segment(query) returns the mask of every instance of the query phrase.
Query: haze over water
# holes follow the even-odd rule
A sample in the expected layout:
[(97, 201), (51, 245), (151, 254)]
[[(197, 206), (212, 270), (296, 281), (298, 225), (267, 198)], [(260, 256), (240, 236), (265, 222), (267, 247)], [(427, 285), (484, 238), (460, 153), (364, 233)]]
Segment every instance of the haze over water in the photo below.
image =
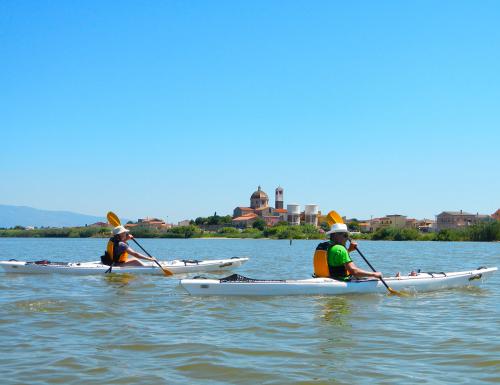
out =
[[(498, 337), (500, 308), (500, 277), (497, 272), (482, 288), (453, 290), (422, 294), (406, 298), (379, 295), (243, 298), (189, 296), (178, 284), (178, 280), (157, 276), (101, 276), (21, 275), (0, 273), (0, 376), (2, 384), (184, 384), (191, 383), (214, 384), (415, 384), (482, 384), (500, 382), (500, 342)], [(140, 241), (148, 251), (160, 259), (189, 258), (203, 259), (248, 255), (251, 261), (234, 272), (254, 278), (308, 278), (312, 271), (312, 253), (318, 241), (289, 241), (193, 239), (188, 240), (147, 239)], [(387, 276), (420, 268), (424, 271), (456, 271), (500, 264), (500, 243), (380, 242), (359, 241), (360, 248), (371, 263)], [(68, 261), (97, 260), (105, 245), (104, 239), (0, 239), (0, 259)], [(354, 253), (355, 263), (365, 268), (361, 258)]]

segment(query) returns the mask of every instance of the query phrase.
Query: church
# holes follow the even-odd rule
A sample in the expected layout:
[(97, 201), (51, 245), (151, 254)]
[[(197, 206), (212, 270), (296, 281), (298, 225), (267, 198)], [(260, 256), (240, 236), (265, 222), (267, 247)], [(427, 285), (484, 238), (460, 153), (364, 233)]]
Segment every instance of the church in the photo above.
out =
[(287, 221), (287, 210), (283, 208), (283, 188), (279, 186), (275, 189), (275, 208), (269, 206), (269, 198), (259, 185), (257, 191), (253, 192), (250, 198), (250, 207), (245, 207), (241, 206), (237, 207), (233, 210), (233, 224), (237, 227), (246, 228), (244, 227), (249, 227), (259, 218), (263, 219), (266, 223), (267, 226), (272, 226), (281, 221)]

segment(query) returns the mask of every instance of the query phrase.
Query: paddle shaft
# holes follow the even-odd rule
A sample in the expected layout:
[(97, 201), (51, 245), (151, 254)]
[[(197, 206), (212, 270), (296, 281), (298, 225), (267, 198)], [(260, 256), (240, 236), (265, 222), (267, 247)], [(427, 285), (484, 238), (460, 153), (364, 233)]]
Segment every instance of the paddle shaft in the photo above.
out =
[[(356, 247), (356, 250), (361, 256), (368, 265), (372, 270), (373, 272), (377, 272), (376, 271), (374, 268), (359, 249), (360, 248)], [(383, 278), (380, 278), (380, 280), (390, 292), (391, 291), (394, 290), (390, 288), (387, 284)]]
[(147, 255), (148, 256), (153, 259), (156, 264), (163, 270), (164, 270), (160, 263), (159, 263), (157, 259), (152, 256), (134, 239), (136, 238), (132, 238), (133, 241), (140, 247), (142, 251), (146, 253)]

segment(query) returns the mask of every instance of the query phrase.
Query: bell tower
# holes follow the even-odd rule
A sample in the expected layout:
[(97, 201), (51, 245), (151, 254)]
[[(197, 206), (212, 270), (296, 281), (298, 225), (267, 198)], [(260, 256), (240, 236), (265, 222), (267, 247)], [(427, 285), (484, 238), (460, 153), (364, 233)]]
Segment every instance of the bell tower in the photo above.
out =
[(278, 209), (283, 209), (283, 191), (284, 191), (282, 187), (278, 186), (275, 191), (275, 208)]

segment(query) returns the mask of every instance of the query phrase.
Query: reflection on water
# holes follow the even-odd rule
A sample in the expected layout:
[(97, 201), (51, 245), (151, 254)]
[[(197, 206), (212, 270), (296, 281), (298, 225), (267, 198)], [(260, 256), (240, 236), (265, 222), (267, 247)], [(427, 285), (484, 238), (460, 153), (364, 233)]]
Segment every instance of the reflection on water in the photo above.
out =
[(341, 296), (331, 297), (322, 298), (318, 303), (321, 308), (320, 317), (323, 321), (334, 326), (342, 328), (350, 328), (349, 317), (351, 310), (349, 302), (346, 298)]
[(138, 278), (137, 275), (132, 274), (128, 273), (120, 273), (118, 274), (112, 273), (108, 274), (105, 274), (105, 281), (111, 286), (119, 288), (122, 288), (128, 285), (134, 281)]

